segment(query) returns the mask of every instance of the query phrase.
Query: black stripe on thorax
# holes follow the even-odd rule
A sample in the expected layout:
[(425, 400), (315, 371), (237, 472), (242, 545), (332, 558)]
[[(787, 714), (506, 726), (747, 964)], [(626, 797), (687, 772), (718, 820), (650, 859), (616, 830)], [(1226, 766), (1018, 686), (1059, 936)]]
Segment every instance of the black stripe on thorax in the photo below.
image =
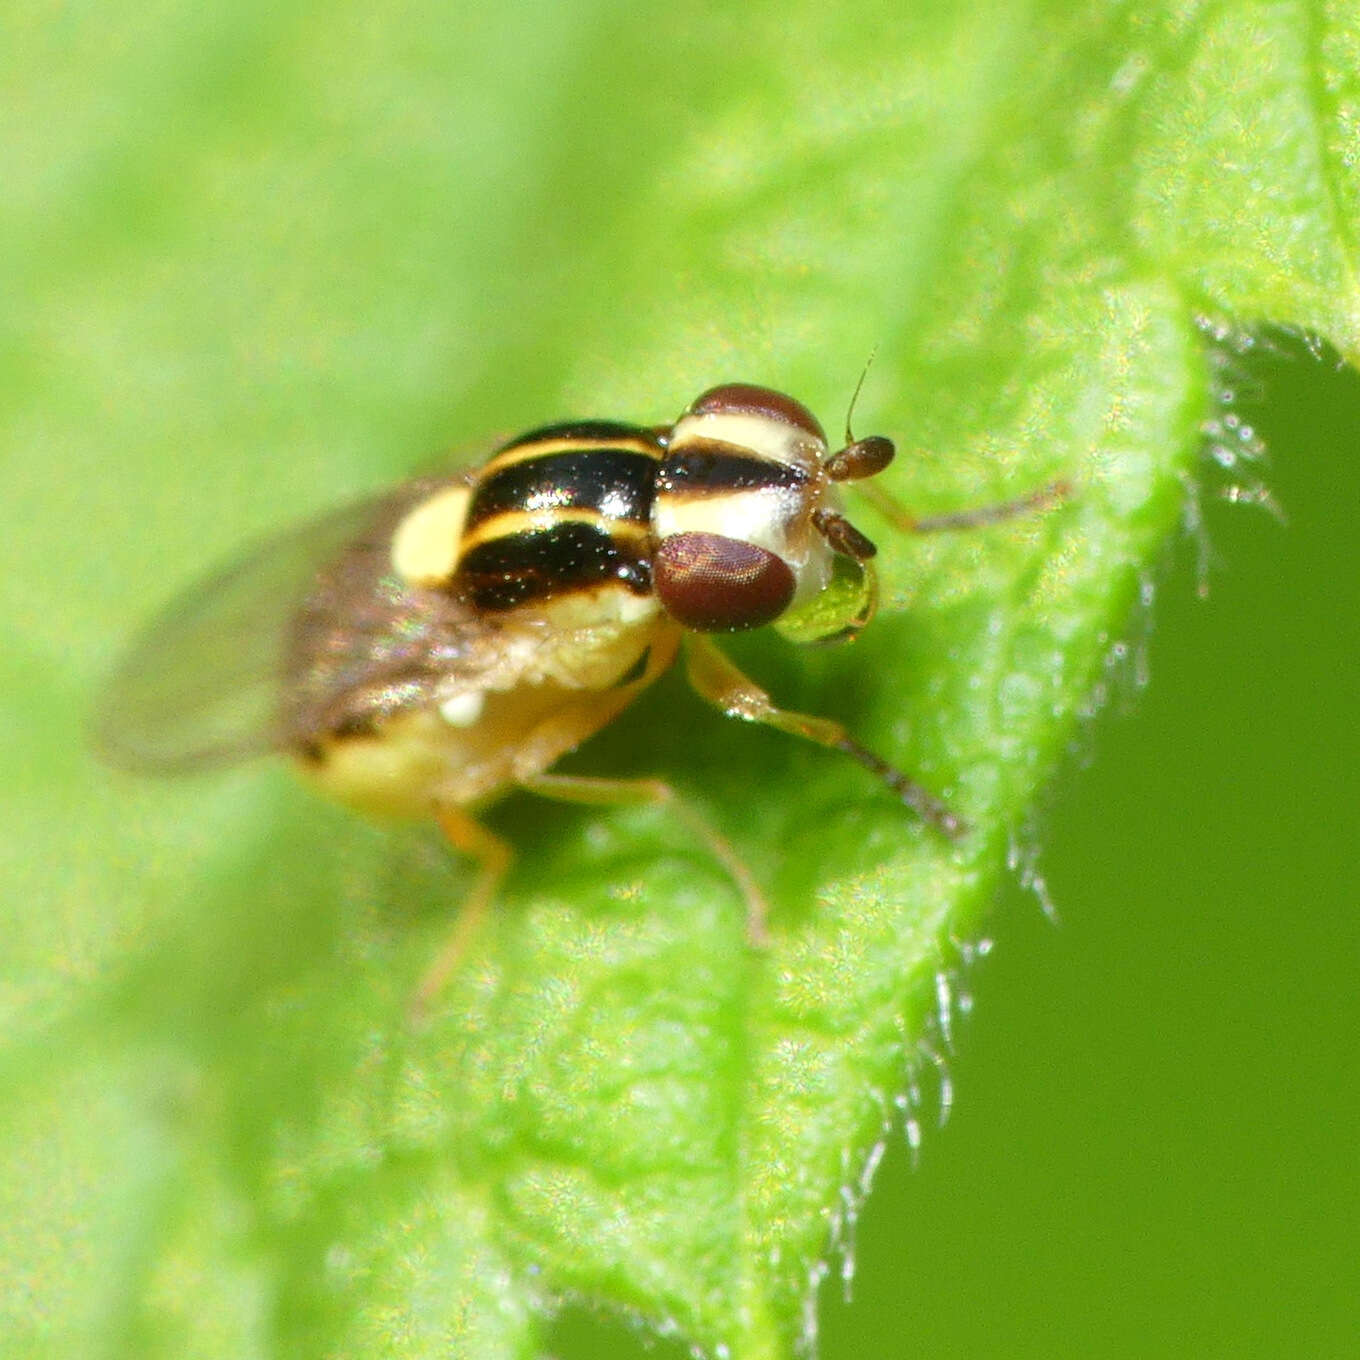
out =
[(570, 521), (551, 526), (492, 538), (471, 548), (461, 559), (455, 578), (457, 585), (479, 609), (495, 613), (618, 580), (635, 594), (646, 595), (651, 589), (650, 561), (630, 541), (612, 536), (606, 528), (587, 523)]
[(805, 468), (767, 459), (720, 441), (687, 440), (682, 446), (669, 451), (656, 474), (657, 494), (703, 495), (712, 492), (718, 494), (737, 491), (773, 489), (794, 489), (805, 486), (810, 476)]
[(597, 420), (572, 421), (541, 426), (516, 437), (501, 447), (498, 453), (540, 442), (574, 442), (586, 447), (616, 443), (633, 444), (640, 440), (655, 444), (655, 436), (652, 430), (620, 422)]
[(646, 454), (619, 448), (591, 447), (586, 449), (551, 452), (494, 469), (475, 486), (465, 519), (465, 533), (502, 513), (514, 511), (541, 512), (557, 509), (590, 509), (598, 511), (606, 522), (623, 521), (646, 525), (651, 513), (656, 459)]

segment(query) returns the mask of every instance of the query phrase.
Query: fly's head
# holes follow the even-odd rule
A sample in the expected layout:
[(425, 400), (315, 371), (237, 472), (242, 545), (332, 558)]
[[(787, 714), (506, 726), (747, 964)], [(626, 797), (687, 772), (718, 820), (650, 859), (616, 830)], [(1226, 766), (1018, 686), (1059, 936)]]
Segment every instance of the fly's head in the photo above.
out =
[(875, 604), (874, 544), (846, 519), (839, 506), (838, 484), (876, 476), (893, 460), (894, 445), (882, 435), (849, 441), (834, 453), (819, 422), (799, 401), (766, 388), (728, 383), (700, 395), (670, 430), (656, 481), (652, 512), (654, 589), (665, 610), (684, 627), (700, 632), (736, 632), (772, 624), (795, 641), (821, 641), (855, 634), (870, 619)]

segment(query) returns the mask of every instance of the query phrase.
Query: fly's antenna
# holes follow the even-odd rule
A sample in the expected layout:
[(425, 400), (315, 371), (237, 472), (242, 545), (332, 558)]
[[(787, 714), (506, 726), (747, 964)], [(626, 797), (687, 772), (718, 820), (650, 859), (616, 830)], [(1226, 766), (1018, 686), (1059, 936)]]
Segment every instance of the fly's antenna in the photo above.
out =
[(876, 356), (878, 347), (877, 343), (871, 350), (854, 389), (847, 412), (845, 432), (845, 442), (847, 447), (855, 443), (852, 431), (852, 423), (853, 413), (865, 381)]

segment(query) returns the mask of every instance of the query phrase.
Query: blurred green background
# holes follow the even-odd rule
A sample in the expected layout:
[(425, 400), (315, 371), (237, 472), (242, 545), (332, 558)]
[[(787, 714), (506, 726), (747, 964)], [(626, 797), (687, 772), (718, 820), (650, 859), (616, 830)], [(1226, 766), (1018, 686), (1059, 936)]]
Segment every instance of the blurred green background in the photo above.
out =
[[(651, 310), (606, 318), (577, 355), (561, 339), (609, 282), (683, 320), (668, 373), (753, 352), (840, 393), (888, 317), (917, 315), (925, 285), (882, 272), (898, 247), (871, 231), (879, 203), (845, 205), (867, 251), (804, 278), (798, 264), (827, 223), (783, 214), (785, 198), (743, 197), (764, 132), (722, 86), (734, 51), (706, 83), (698, 8), (668, 7), (653, 34), (617, 4), (512, 5), (474, 16), (423, 5), (202, 9), (169, 3), (136, 14), (76, 6), (3, 15), (7, 87), (0, 253), (10, 303), (0, 321), (0, 389), (7, 526), (2, 542), (7, 820), (0, 848), (14, 939), (5, 961), (5, 1015), (42, 1014), (55, 957), (78, 983), (143, 931), (137, 832), (156, 845), (163, 898), (192, 900), (204, 859), (269, 807), (237, 806), (230, 781), (166, 839), (176, 793), (155, 791), (127, 811), (94, 803), (74, 728), (100, 666), (149, 603), (123, 582), (183, 578), (257, 530), (410, 470), (410, 457), (447, 437), (453, 411), (523, 425), (566, 409), (640, 411), (653, 384)], [(1353, 466), (1360, 449), (1360, 381), (1278, 334), (1230, 379), (1270, 458), (1262, 476), (1289, 520), (1204, 499), (1210, 595), (1198, 598), (1200, 542), (1169, 546), (1152, 612), (1129, 622), (1136, 657), (1111, 676), (1112, 702), (1079, 735), (1034, 833), (1058, 924), (1017, 886), (996, 905), (990, 955), (966, 979), (974, 1004), (945, 1059), (954, 1107), (937, 1130), (938, 1084), (926, 1077), (919, 1155), (896, 1133), (857, 1229), (853, 1304), (845, 1305), (834, 1259), (822, 1316), (822, 1355), (1349, 1355), (1360, 1331), (1357, 879), (1357, 558)], [(907, 196), (926, 232), (955, 165), (949, 111), (986, 83), (1007, 31), (1029, 44), (1043, 10), (977, 4), (956, 61), (904, 95), (940, 178)], [(845, 318), (836, 333), (774, 332), (758, 284), (733, 315), (684, 315), (713, 254), (739, 280), (768, 270), (781, 297), (805, 292)], [(714, 132), (634, 213), (613, 199), (657, 141), (685, 142), (649, 91), (679, 61)], [(791, 148), (779, 192), (815, 200), (838, 172), (841, 138), (876, 137), (854, 123), (777, 131)], [(549, 1335), (562, 1360), (681, 1352), (569, 1307)], [(875, 47), (843, 15), (765, 15), (811, 71), (837, 41), (851, 58)], [(1126, 70), (1095, 5), (1071, 21), (1090, 71)], [(1000, 306), (1027, 315), (1039, 278), (1021, 258), (998, 270)], [(129, 508), (121, 459), (168, 467), (165, 484), (134, 475), (147, 500)], [(960, 319), (960, 351), (987, 352), (982, 303)], [(687, 241), (674, 245), (657, 200), (685, 198)], [(626, 250), (591, 230), (596, 214), (627, 235)], [(739, 45), (745, 20), (735, 7), (721, 35)], [(90, 871), (104, 844), (127, 858)]]

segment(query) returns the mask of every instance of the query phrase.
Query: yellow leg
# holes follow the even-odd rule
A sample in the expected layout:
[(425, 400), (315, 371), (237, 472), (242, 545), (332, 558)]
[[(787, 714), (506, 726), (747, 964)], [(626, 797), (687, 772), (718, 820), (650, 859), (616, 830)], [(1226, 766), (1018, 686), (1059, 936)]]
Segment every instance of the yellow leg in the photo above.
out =
[(638, 804), (650, 803), (667, 807), (704, 843), (733, 879), (746, 904), (748, 940), (757, 947), (768, 943), (768, 906), (753, 876), (725, 838), (663, 780), (597, 778), (546, 773), (559, 756), (571, 750), (604, 725), (672, 662), (682, 633), (678, 626), (658, 632), (653, 642), (644, 674), (631, 684), (598, 695), (553, 715), (527, 736), (515, 755), (514, 780), (525, 789), (556, 800), (601, 805)]
[(740, 671), (716, 646), (700, 635), (687, 636), (687, 677), (695, 690), (730, 716), (765, 724), (846, 754), (881, 779), (916, 814), (952, 840), (962, 835), (968, 828), (940, 799), (850, 737), (844, 726), (833, 720), (776, 708), (767, 693)]
[(556, 800), (597, 805), (624, 805), (651, 804), (663, 806), (674, 813), (709, 850), (724, 867), (742, 894), (746, 906), (748, 939), (753, 946), (763, 947), (768, 944), (768, 906), (752, 874), (724, 837), (678, 795), (670, 785), (659, 779), (621, 779), (540, 773), (522, 778), (519, 782), (528, 790)]
[(471, 890), (459, 909), (455, 923), (446, 941), (428, 967), (412, 998), (410, 1010), (413, 1023), (423, 1022), (430, 1006), (467, 955), (481, 930), (500, 883), (513, 857), (511, 847), (463, 811), (453, 808), (439, 808), (435, 815), (441, 829), (454, 848), (479, 861), (479, 872)]
[[(470, 951), (514, 855), (508, 845), (464, 811), (454, 806), (437, 806), (434, 816), (453, 848), (479, 862), (478, 875), (447, 940), (426, 971), (411, 1001), (412, 1020), (418, 1023)], [(648, 652), (642, 675), (611, 690), (593, 694), (542, 723), (525, 738), (514, 756), (515, 782), (532, 790), (539, 781), (552, 781), (542, 771), (606, 724), (672, 663), (680, 632), (679, 628), (658, 629)], [(709, 843), (725, 847), (725, 843), (715, 836)], [(729, 868), (737, 862), (727, 849)], [(751, 896), (743, 884), (749, 907)]]

